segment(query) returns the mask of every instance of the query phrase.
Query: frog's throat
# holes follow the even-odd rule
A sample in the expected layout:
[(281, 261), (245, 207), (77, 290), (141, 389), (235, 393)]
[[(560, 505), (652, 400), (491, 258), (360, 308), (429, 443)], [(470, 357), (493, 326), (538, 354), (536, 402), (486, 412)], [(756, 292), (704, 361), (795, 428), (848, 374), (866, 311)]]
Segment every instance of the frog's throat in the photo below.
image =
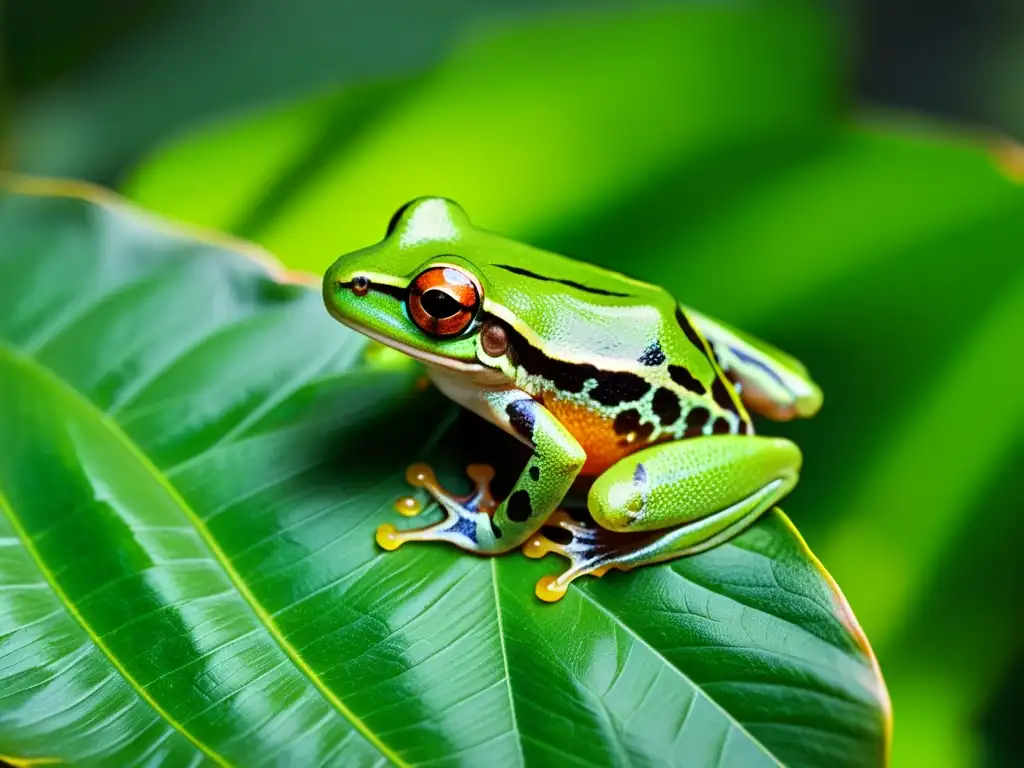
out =
[(479, 374), (490, 370), (479, 363), (472, 363), (462, 360), (446, 357), (417, 348), (377, 332), (359, 323), (331, 312), (332, 316), (343, 324), (374, 340), (425, 363), (448, 369), (466, 373)]

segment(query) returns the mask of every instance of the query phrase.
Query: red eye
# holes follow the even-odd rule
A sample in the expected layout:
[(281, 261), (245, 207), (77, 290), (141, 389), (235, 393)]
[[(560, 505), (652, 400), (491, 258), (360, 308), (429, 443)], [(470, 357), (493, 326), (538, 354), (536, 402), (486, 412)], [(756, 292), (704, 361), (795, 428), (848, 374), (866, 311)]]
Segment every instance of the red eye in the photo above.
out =
[(459, 334), (470, 325), (480, 305), (480, 293), (475, 281), (463, 272), (453, 267), (432, 267), (421, 273), (411, 284), (407, 301), (410, 314), (417, 326), (426, 332), (439, 336), (451, 336)]

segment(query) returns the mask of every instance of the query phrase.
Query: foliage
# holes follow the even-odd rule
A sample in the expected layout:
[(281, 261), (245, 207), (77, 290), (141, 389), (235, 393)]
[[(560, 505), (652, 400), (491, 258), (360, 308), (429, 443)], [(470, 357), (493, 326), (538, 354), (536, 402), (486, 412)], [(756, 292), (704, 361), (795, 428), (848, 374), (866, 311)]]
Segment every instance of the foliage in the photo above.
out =
[(404, 491), (402, 467), (426, 453), (454, 475), (462, 440), (452, 433), (454, 407), (415, 387), (416, 371), (366, 365), (362, 337), (334, 326), (314, 289), (281, 283), (233, 249), (160, 231), (114, 202), (8, 195), (0, 203), (0, 302), (17, 308), (0, 322), (0, 572), (2, 580), (0, 753), (112, 764), (203, 759), (216, 764), (415, 764), (438, 760), (626, 765), (683, 755), (701, 765), (877, 765), (886, 745), (887, 698), (872, 655), (844, 600), (781, 512), (772, 513), (736, 541), (695, 558), (581, 584), (558, 606), (543, 605), (532, 594), (533, 583), (554, 564), (521, 557), (473, 558), (448, 547), (412, 547), (389, 556), (374, 546), (372, 531)]
[[(685, 301), (767, 338), (805, 361), (827, 394), (823, 413), (811, 422), (758, 427), (797, 440), (806, 454), (802, 482), (785, 507), (838, 578), (879, 653), (896, 708), (895, 764), (968, 766), (980, 762), (977, 721), (1024, 645), (1017, 542), (1023, 533), (1016, 469), (1024, 458), (1024, 398), (1017, 397), (1019, 330), (1024, 324), (1022, 153), (981, 133), (971, 135), (884, 113), (851, 120), (843, 103), (844, 45), (816, 3), (785, 0), (612, 12), (558, 13), (458, 32), (455, 13), (427, 26), (414, 15), (393, 14), (392, 35), (356, 20), (339, 32), (338, 19), (300, 10), (286, 19), (265, 0), (255, 1), (241, 24), (226, 24), (224, 11), (199, 2), (118, 60), (81, 78), (70, 99), (33, 112), (15, 128), (23, 167), (90, 172), (163, 141), (130, 175), (125, 188), (138, 202), (172, 216), (256, 239), (294, 266), (319, 271), (341, 251), (376, 240), (393, 209), (413, 195), (432, 193), (456, 197), (479, 225), (664, 283)], [(280, 103), (205, 126), (198, 116), (229, 113), (262, 100)], [(238, 84), (237, 71), (217, 62), (245, 60), (257, 75)], [(253, 43), (280, 29), (271, 57)], [(341, 34), (335, 68), (327, 41)], [(421, 68), (451, 47), (440, 65)]]

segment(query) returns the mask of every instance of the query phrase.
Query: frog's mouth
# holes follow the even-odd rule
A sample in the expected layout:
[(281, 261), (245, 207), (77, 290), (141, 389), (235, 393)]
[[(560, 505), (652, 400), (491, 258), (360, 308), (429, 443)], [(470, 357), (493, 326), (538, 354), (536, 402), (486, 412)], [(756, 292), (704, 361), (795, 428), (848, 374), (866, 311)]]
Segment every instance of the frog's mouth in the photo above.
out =
[(358, 322), (335, 311), (332, 307), (328, 307), (330, 314), (342, 324), (384, 345), (397, 350), (411, 357), (427, 364), (471, 374), (483, 373), (489, 369), (480, 364), (443, 356), (419, 348), (376, 331)]

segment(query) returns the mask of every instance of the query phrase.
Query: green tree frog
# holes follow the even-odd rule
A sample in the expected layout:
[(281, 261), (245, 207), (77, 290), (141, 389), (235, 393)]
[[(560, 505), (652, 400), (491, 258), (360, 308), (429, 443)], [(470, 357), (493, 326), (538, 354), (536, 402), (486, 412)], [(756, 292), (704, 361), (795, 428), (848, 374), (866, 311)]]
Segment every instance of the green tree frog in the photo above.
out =
[[(681, 304), (661, 288), (591, 265), (522, 244), (472, 226), (463, 208), (444, 198), (419, 198), (399, 209), (380, 243), (340, 257), (325, 273), (323, 288), (326, 307), (337, 320), (426, 364), (429, 377), (445, 395), (527, 444), (533, 452), (508, 496), (498, 504), (488, 488), (494, 470), (478, 464), (466, 470), (477, 486), (469, 495), (455, 495), (441, 487), (427, 465), (414, 465), (406, 475), (412, 484), (423, 487), (446, 512), (441, 522), (409, 531), (382, 524), (375, 539), (387, 551), (407, 542), (438, 541), (490, 556), (520, 547), (532, 558), (555, 552), (570, 559), (566, 571), (537, 582), (536, 595), (544, 601), (558, 600), (575, 578), (656, 563), (706, 550), (742, 531), (794, 487), (801, 464), (800, 450), (789, 440), (755, 435), (748, 409), (777, 420), (814, 415), (822, 403), (821, 393), (802, 365), (788, 355)], [(558, 509), (571, 485), (580, 477), (592, 480), (586, 499), (590, 520)], [(417, 513), (418, 505), (408, 500), (404, 512)]]

